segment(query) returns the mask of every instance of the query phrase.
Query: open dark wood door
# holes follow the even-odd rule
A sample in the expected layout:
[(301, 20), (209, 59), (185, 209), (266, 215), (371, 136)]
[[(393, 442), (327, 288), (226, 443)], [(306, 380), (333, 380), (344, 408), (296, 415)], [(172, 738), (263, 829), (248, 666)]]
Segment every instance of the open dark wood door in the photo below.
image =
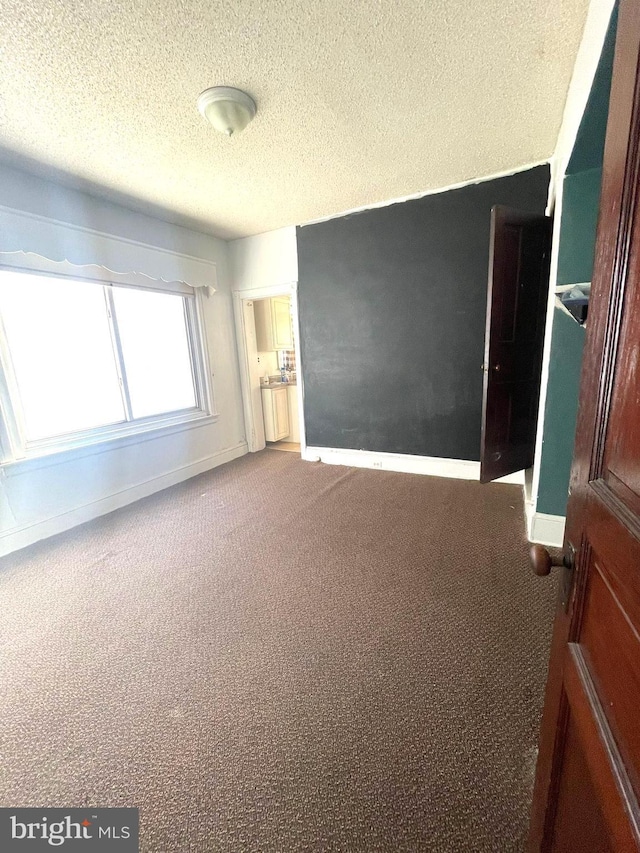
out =
[[(554, 630), (537, 769), (530, 836), (530, 850), (593, 853), (640, 850), (640, 510), (640, 77), (640, 3), (636, 0), (621, 0), (606, 144), (595, 265), (580, 393), (580, 402), (564, 550), (565, 562), (574, 568), (561, 568), (562, 580)], [(531, 550), (538, 574), (548, 572), (548, 556), (540, 545)]]
[(486, 332), (485, 346), (481, 448), (481, 482), (487, 482), (533, 465), (549, 275), (551, 235), (551, 220), (547, 217), (497, 206), (492, 209)]

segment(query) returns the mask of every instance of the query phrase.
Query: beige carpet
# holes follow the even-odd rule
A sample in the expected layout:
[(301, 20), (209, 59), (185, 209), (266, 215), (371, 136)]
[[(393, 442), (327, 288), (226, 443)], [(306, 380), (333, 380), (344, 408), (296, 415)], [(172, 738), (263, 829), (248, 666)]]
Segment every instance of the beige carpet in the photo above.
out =
[(554, 596), (552, 580), (534, 578), (527, 564), (520, 488), (303, 463), (295, 455), (268, 450), (228, 465), (1, 561), (0, 806), (139, 806), (142, 852), (233, 851), (436, 851), (521, 851), (524, 845)]

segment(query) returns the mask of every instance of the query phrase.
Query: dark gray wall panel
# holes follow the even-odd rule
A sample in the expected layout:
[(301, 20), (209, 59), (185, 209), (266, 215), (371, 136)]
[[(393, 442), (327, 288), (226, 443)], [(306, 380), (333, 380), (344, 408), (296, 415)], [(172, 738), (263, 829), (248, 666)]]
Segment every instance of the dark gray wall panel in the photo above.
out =
[(499, 203), (535, 212), (545, 212), (549, 177), (549, 167), (543, 166), (516, 175), (320, 223), (298, 228), (300, 339), (305, 392), (305, 417), (308, 445), (476, 460), (479, 456), (483, 351), (491, 206)]

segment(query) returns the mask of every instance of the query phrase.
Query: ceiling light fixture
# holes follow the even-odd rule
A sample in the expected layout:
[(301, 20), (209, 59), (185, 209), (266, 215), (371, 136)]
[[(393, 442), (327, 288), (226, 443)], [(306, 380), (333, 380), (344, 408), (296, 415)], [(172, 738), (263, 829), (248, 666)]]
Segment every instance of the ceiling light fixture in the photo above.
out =
[(248, 94), (236, 88), (220, 86), (207, 89), (200, 94), (197, 103), (199, 111), (212, 125), (216, 130), (229, 136), (240, 133), (255, 116), (257, 109), (255, 102)]

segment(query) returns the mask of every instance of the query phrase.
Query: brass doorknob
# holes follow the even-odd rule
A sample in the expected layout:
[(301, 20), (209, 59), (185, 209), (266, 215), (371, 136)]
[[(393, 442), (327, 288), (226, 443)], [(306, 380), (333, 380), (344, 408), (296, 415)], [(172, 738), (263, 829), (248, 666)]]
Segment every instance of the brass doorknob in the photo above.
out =
[(558, 567), (563, 566), (570, 569), (572, 566), (571, 560), (566, 555), (559, 559), (552, 557), (547, 548), (538, 544), (533, 544), (530, 549), (530, 559), (534, 573), (539, 576), (545, 576), (549, 575), (552, 567)]

